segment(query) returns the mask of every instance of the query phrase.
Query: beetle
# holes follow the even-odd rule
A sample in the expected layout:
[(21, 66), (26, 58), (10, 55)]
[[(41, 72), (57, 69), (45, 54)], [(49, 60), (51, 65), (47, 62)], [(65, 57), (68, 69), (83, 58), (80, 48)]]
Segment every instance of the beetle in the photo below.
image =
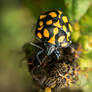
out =
[(55, 54), (58, 60), (60, 56), (59, 49), (60, 48), (65, 48), (69, 46), (71, 46), (69, 45), (73, 42), (71, 41), (70, 40), (70, 36), (72, 29), (71, 25), (67, 17), (67, 16), (64, 15), (62, 11), (58, 10), (50, 10), (52, 11), (48, 11), (40, 14), (39, 19), (38, 17), (35, 33), (37, 38), (41, 40), (39, 41), (42, 41), (44, 46), (37, 54), (37, 59), (39, 63), (41, 62), (39, 58), (39, 55), (44, 51), (48, 56), (52, 54), (52, 53), (56, 53)]

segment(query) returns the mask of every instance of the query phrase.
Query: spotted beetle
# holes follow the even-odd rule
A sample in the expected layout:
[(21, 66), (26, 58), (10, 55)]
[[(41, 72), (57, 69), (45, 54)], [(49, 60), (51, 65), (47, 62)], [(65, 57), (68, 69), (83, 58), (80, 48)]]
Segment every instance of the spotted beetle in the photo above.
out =
[(59, 49), (60, 48), (64, 48), (70, 46), (71, 42), (69, 38), (70, 38), (70, 33), (72, 30), (71, 24), (69, 22), (68, 18), (64, 15), (62, 11), (58, 10), (50, 10), (52, 11), (48, 11), (41, 14), (40, 15), (38, 19), (36, 28), (35, 32), (36, 36), (37, 37), (43, 42), (44, 46), (44, 48), (40, 51), (37, 53), (37, 59), (39, 62), (40, 63), (39, 55), (44, 51), (45, 51), (45, 52), (48, 56), (52, 54), (54, 52), (58, 60), (60, 56)]

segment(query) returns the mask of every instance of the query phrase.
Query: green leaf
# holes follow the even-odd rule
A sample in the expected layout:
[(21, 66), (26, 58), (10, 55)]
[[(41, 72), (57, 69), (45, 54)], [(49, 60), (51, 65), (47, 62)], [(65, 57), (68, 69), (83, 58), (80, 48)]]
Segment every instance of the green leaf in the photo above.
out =
[(73, 0), (72, 5), (73, 19), (73, 20), (77, 20), (78, 21), (86, 12), (92, 3), (92, 0)]

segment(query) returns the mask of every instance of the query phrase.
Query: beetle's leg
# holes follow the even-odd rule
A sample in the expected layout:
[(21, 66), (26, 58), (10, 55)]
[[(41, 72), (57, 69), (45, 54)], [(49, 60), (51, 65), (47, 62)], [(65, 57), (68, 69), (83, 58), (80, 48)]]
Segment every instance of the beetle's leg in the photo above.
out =
[(38, 45), (34, 43), (30, 42), (30, 44), (40, 49), (41, 49), (41, 50), (37, 52), (36, 56), (36, 60), (37, 59), (39, 64), (41, 64), (41, 59), (40, 61), (39, 56), (44, 50), (44, 49)]
[(39, 56), (44, 50), (43, 49), (41, 50), (38, 52), (37, 51), (36, 57), (40, 65), (41, 63), (41, 59), (40, 61)]
[(34, 43), (30, 42), (31, 45), (36, 47), (40, 49), (44, 49), (38, 45)]
[(59, 50), (57, 50), (57, 48), (54, 52), (57, 58), (58, 60), (60, 56), (60, 54)]

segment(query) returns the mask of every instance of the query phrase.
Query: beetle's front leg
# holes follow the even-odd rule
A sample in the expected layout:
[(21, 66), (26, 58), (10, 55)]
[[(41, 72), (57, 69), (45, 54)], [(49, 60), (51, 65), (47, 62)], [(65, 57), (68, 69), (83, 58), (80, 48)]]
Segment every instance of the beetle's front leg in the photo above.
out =
[(57, 58), (58, 60), (60, 56), (60, 51), (56, 49), (54, 52)]
[(41, 64), (41, 60), (39, 59), (39, 55), (45, 50), (41, 49), (43, 50), (38, 51), (36, 55), (36, 58), (39, 64)]

